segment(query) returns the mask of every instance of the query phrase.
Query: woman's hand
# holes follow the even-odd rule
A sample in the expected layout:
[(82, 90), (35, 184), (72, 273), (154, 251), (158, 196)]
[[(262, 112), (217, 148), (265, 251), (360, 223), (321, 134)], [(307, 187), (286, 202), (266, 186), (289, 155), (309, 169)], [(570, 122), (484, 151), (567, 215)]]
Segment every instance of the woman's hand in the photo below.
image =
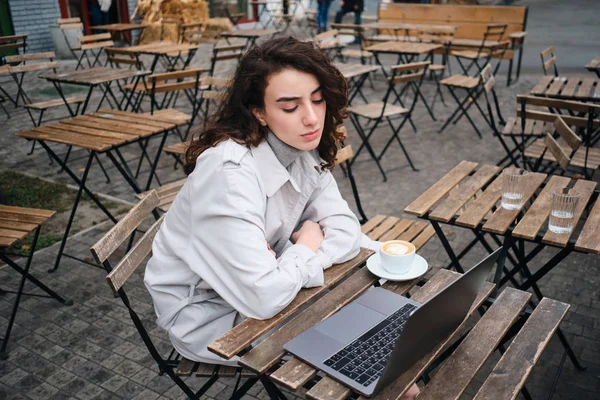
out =
[(292, 240), (297, 244), (302, 244), (308, 247), (315, 252), (318, 250), (324, 238), (323, 233), (319, 224), (312, 221), (305, 221), (300, 229), (292, 234)]

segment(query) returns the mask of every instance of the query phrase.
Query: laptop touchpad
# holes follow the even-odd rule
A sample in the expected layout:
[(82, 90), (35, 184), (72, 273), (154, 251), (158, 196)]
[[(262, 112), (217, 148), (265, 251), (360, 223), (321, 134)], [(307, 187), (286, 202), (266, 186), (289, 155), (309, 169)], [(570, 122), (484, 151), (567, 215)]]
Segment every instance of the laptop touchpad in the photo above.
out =
[(362, 305), (356, 302), (353, 302), (326, 320), (315, 326), (316, 330), (343, 343), (349, 343), (387, 316)]

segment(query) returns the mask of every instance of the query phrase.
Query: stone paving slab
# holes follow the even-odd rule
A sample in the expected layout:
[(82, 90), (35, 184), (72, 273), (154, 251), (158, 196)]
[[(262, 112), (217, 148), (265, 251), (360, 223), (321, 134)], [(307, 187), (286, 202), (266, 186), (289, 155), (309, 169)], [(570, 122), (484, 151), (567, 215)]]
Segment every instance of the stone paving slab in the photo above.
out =
[[(51, 275), (45, 271), (52, 266), (57, 249), (56, 245), (35, 254), (32, 271), (46, 283), (75, 302), (73, 306), (67, 307), (46, 299), (26, 298), (22, 301), (9, 346), (10, 360), (0, 362), (0, 399), (181, 399), (186, 398), (167, 376), (158, 376), (156, 365), (145, 348), (119, 299), (115, 299), (104, 280), (105, 272), (64, 257), (59, 269)], [(384, 183), (375, 165), (365, 152), (353, 167), (364, 209), (368, 216), (383, 214), (401, 216), (403, 208), (463, 159), (494, 164), (502, 157), (502, 151), (489, 129), (485, 130), (483, 139), (479, 139), (464, 119), (440, 134), (436, 132), (454, 107), (451, 97), (446, 93), (447, 108), (437, 101), (434, 108), (438, 121), (433, 121), (420, 104), (415, 111), (416, 134), (407, 126), (401, 132), (401, 138), (419, 171), (413, 173), (396, 143), (382, 159), (389, 181)], [(574, 254), (545, 277), (540, 285), (546, 296), (569, 302), (572, 306), (562, 326), (577, 355), (589, 368), (584, 372), (576, 371), (567, 359), (556, 387), (555, 399), (598, 399), (600, 390), (600, 299), (599, 257)], [(65, 173), (58, 174), (56, 165), (49, 167), (47, 157), (39, 146), (32, 156), (25, 156), (31, 145), (24, 140), (15, 138), (13, 134), (32, 125), (22, 109), (10, 110), (14, 116), (8, 121), (0, 114), (3, 131), (0, 137), (0, 166), (71, 184)], [(547, 398), (563, 354), (563, 348), (554, 337), (528, 380), (527, 387), (533, 398)], [(128, 291), (160, 352), (169, 352), (170, 345), (164, 333), (155, 326), (155, 317), (150, 299), (143, 286), (143, 271), (139, 271), (130, 280)], [(121, 177), (110, 168), (111, 183), (107, 183), (99, 168), (93, 168), (89, 183), (91, 189), (134, 203), (133, 193)], [(503, 86), (504, 78), (500, 76), (498, 90), (504, 117), (515, 115), (515, 94), (527, 92), (537, 81), (539, 75), (527, 75), (509, 89)], [(111, 225), (104, 223), (70, 239), (66, 250), (81, 257), (90, 257), (89, 249)], [(438, 239), (433, 239), (420, 251), (436, 272), (450, 261)], [(161, 158), (158, 175), (163, 183), (184, 177), (181, 168), (173, 169), (173, 160), (166, 156)], [(211, 388), (204, 398), (221, 399), (229, 396), (236, 382), (226, 378)], [(454, 250), (465, 245), (472, 239), (467, 231), (457, 228), (445, 229)], [(6, 326), (14, 294), (0, 295), (0, 330)], [(365, 93), (371, 101), (381, 97), (385, 84), (380, 73), (373, 80), (374, 88), (365, 83)], [(339, 169), (333, 172), (345, 198), (355, 208), (349, 183)], [(13, 288), (18, 282), (17, 277), (7, 267), (0, 267), (0, 286)], [(382, 149), (391, 132), (385, 127), (375, 133), (372, 142), (376, 150)], [(70, 163), (80, 174), (86, 155), (85, 151), (74, 151)], [(482, 248), (477, 247), (463, 259), (466, 265), (474, 264), (486, 254)], [(267, 393), (258, 384), (248, 394), (248, 399), (267, 399)], [(553, 250), (545, 250), (533, 264), (534, 270), (553, 256)], [(424, 83), (424, 94), (427, 99), (433, 98), (435, 87), (431, 81)], [(360, 142), (353, 128), (349, 126), (349, 143), (356, 149)], [(25, 87), (43, 89), (45, 83), (29, 77)], [(134, 145), (123, 153), (128, 160), (136, 160), (139, 154)], [(476, 391), (480, 378), (464, 395), (469, 399)], [(55, 117), (64, 116), (64, 111), (57, 110), (48, 114)], [(488, 372), (494, 362), (487, 362), (481, 373)], [(198, 387), (205, 379), (189, 378)], [(482, 117), (473, 117), (479, 127), (484, 125)], [(193, 65), (207, 65), (198, 56)], [(185, 111), (190, 109), (182, 102), (177, 108)], [(56, 150), (63, 154), (66, 150), (56, 145)], [(171, 137), (168, 142), (177, 143), (177, 137)], [(103, 157), (104, 166), (109, 166), (109, 160)], [(491, 361), (497, 360), (500, 355), (494, 354)], [(65, 68), (74, 68), (67, 61)]]

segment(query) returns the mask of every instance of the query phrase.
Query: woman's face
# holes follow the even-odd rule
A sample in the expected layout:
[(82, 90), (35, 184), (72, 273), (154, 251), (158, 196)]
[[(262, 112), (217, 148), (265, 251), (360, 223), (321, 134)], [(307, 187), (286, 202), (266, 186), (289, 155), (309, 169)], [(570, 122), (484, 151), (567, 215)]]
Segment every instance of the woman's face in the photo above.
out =
[(290, 146), (300, 150), (314, 150), (318, 145), (322, 135), (326, 111), (326, 105), (319, 82), (314, 75), (293, 69), (286, 69), (271, 76), (268, 80), (264, 98), (265, 109), (254, 109), (253, 113), (261, 125), (268, 126), (279, 139)]

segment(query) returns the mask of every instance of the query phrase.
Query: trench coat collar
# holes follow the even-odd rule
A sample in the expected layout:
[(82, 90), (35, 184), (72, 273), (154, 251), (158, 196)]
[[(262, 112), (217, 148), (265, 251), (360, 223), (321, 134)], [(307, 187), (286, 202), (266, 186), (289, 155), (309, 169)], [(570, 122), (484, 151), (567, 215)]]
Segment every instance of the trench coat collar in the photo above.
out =
[[(259, 173), (264, 183), (267, 197), (271, 197), (289, 180), (294, 188), (298, 193), (302, 192), (300, 186), (285, 167), (280, 162), (267, 141), (266, 140), (250, 150), (257, 164)], [(321, 173), (320, 166), (312, 152), (304, 151), (292, 164), (296, 163), (301, 168), (302, 172), (308, 179), (311, 182), (311, 186), (317, 186), (318, 178)]]

